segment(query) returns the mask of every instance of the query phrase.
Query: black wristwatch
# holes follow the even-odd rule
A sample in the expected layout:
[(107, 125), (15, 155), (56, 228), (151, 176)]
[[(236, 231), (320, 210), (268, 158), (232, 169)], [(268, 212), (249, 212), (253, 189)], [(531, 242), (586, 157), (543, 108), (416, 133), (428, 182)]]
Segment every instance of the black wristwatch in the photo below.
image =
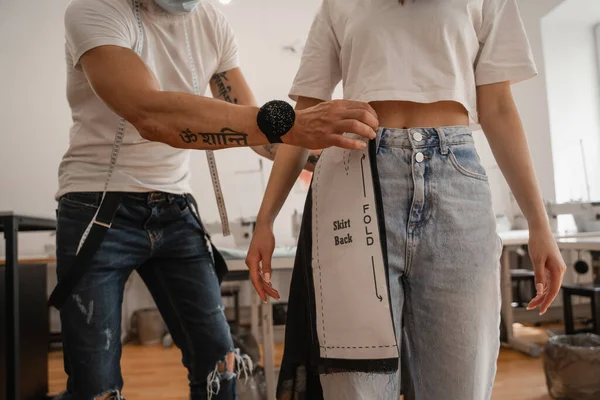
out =
[(283, 143), (281, 138), (291, 130), (295, 122), (295, 112), (293, 107), (287, 102), (278, 100), (273, 100), (263, 105), (260, 109), (257, 116), (257, 124), (259, 128), (271, 143)]

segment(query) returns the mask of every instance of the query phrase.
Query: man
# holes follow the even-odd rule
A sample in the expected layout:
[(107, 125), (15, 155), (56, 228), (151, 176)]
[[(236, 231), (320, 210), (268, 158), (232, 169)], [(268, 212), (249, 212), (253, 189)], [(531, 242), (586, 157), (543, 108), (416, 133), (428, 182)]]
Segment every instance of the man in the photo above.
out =
[[(197, 0), (72, 0), (66, 11), (67, 94), (73, 117), (70, 144), (59, 168), (57, 258), (59, 286), (71, 286), (60, 307), (64, 350), (64, 368), (68, 375), (67, 390), (62, 397), (68, 400), (121, 399), (123, 381), (120, 370), (121, 306), (125, 282), (135, 268), (150, 290), (177, 346), (181, 349), (188, 373), (191, 399), (235, 399), (234, 348), (223, 311), (214, 258), (200, 222), (189, 200), (189, 149), (211, 150), (247, 146), (272, 159), (278, 142), (314, 149), (338, 146), (350, 149), (362, 148), (365, 142), (341, 135), (349, 131), (369, 139), (374, 138), (377, 121), (374, 111), (366, 104), (342, 101), (330, 102), (296, 113), (277, 102), (258, 107), (238, 65), (238, 48), (230, 25), (215, 7)], [(96, 217), (107, 181), (109, 193), (123, 193), (111, 223), (104, 236), (89, 263), (74, 268), (80, 240), (88, 235), (86, 229)], [(216, 100), (201, 96), (209, 85)], [(86, 272), (71, 282), (83, 266)]]

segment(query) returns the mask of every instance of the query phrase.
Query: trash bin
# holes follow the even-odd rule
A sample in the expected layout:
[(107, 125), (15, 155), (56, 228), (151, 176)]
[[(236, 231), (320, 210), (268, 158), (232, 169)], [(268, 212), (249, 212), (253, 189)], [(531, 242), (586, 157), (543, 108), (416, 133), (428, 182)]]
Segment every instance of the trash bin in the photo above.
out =
[(551, 338), (546, 344), (542, 355), (547, 387), (550, 395), (557, 400), (600, 400), (600, 336), (592, 334), (576, 334), (574, 335), (558, 335)]

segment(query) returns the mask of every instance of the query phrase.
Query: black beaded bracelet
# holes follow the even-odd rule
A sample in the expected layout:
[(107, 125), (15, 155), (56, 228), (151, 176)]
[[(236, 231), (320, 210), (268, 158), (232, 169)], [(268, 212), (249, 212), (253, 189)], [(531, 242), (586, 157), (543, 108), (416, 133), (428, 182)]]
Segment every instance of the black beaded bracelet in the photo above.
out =
[(288, 133), (292, 128), (295, 122), (295, 112), (293, 107), (287, 102), (278, 100), (273, 100), (263, 105), (260, 109), (257, 116), (257, 124), (259, 128), (266, 136), (270, 143), (283, 143), (281, 137)]

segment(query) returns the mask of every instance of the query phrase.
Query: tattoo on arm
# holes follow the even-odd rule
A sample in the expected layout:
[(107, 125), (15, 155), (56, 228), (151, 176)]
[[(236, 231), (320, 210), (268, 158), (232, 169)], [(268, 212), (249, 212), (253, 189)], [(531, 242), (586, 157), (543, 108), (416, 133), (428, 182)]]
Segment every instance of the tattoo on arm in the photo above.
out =
[[(236, 146), (248, 146), (247, 136), (249, 135), (224, 126), (219, 132), (199, 132), (195, 133), (188, 129), (181, 131), (179, 135), (182, 141), (187, 144), (196, 143), (201, 139), (203, 143), (212, 146), (220, 146), (231, 147), (233, 143)], [(212, 76), (217, 88), (217, 97), (227, 102), (237, 104), (239, 99), (231, 96), (232, 89), (227, 76), (227, 72), (222, 72)]]
[(229, 128), (224, 128), (218, 133), (194, 133), (187, 129), (181, 132), (179, 136), (184, 143), (188, 144), (197, 142), (201, 136), (202, 142), (212, 146), (228, 146), (235, 142), (237, 146), (248, 146), (247, 137), (247, 133), (239, 132)]
[(310, 155), (307, 160), (309, 164), (311, 164), (316, 165), (320, 157), (320, 153), (319, 155)]
[[(184, 130), (179, 133), (179, 137), (183, 143), (188, 144), (196, 143), (200, 140), (204, 143), (210, 146), (228, 147), (239, 146), (248, 146), (247, 136), (249, 135), (224, 126), (219, 132), (192, 132), (189, 128)], [(217, 96), (227, 102), (237, 104), (239, 99), (230, 97), (232, 89), (228, 82), (227, 72), (222, 72), (212, 76), (218, 91)]]
[(230, 85), (226, 84), (228, 83), (227, 72), (223, 72), (218, 74), (213, 75), (212, 80), (213, 78), (215, 82), (218, 90), (218, 97), (219, 97), (228, 102), (236, 104), (238, 103), (238, 98), (231, 98), (230, 94), (232, 89)]
[(274, 159), (277, 149), (278, 146), (275, 144), (270, 144), (268, 145), (263, 145), (263, 149), (267, 152), (268, 156), (272, 158), (270, 159)]

